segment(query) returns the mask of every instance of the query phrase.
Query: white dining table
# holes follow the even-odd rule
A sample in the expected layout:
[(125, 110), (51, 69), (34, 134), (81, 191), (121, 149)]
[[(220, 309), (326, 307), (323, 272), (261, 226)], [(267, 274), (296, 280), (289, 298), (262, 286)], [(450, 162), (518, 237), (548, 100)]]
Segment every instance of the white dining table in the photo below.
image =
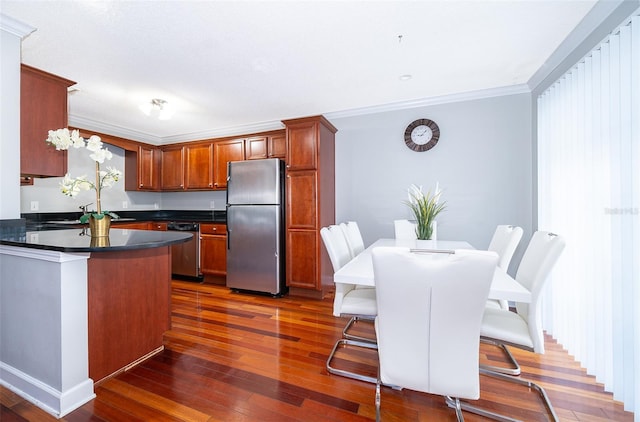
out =
[[(415, 240), (399, 239), (379, 239), (334, 273), (334, 282), (360, 285), (365, 286), (375, 286), (372, 256), (371, 251), (377, 247), (393, 247), (417, 249), (429, 252), (450, 252), (459, 249), (475, 249), (467, 241), (451, 241), (445, 240), (423, 241), (418, 246)], [(527, 303), (531, 302), (531, 292), (502, 270), (496, 267), (489, 294), (489, 299), (493, 299)]]

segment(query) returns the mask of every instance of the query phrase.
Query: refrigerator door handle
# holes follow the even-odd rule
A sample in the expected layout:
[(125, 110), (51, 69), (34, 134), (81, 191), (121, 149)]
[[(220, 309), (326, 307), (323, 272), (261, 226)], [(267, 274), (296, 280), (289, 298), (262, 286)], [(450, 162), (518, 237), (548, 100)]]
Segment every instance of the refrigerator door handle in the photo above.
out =
[[(231, 234), (232, 230), (228, 220), (227, 219), (226, 225), (227, 237), (226, 235), (227, 244), (226, 246), (227, 250), (230, 250), (230, 242)], [(229, 215), (229, 206), (227, 203), (226, 210), (226, 215)]]

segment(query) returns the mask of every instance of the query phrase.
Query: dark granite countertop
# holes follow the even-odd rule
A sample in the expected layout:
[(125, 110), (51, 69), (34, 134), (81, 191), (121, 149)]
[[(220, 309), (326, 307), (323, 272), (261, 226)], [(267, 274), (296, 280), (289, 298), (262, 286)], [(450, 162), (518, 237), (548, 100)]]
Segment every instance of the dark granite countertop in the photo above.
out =
[(192, 238), (192, 233), (173, 231), (161, 231), (122, 229), (111, 228), (109, 237), (99, 238), (92, 238), (86, 229), (75, 228), (62, 230), (27, 231), (24, 237), (17, 238), (0, 238), (0, 245), (5, 245), (72, 253), (77, 252), (106, 252), (110, 251), (144, 249), (162, 247), (185, 242)]
[[(112, 224), (118, 221), (167, 221), (190, 222), (207, 223), (205, 222), (226, 223), (226, 210), (149, 210), (147, 211), (116, 211), (120, 218), (119, 220), (112, 220)], [(57, 213), (24, 213), (20, 216), (26, 221), (26, 231), (56, 230), (67, 229), (72, 225), (79, 225), (78, 219), (82, 213), (77, 212), (61, 212)]]

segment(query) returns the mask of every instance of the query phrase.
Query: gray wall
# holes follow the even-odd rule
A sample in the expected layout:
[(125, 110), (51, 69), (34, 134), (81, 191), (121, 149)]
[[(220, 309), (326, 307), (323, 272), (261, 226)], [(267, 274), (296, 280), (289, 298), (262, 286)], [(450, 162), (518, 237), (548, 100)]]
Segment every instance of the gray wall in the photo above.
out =
[[(338, 129), (336, 139), (336, 222), (354, 220), (358, 222), (366, 245), (381, 237), (393, 237), (393, 219), (412, 217), (404, 202), (407, 198), (407, 187), (413, 183), (433, 189), (437, 181), (443, 191), (442, 198), (447, 201), (447, 208), (438, 219), (438, 239), (467, 240), (477, 248), (486, 248), (497, 224), (512, 224), (521, 226), (525, 231), (523, 242), (532, 234), (532, 169), (531, 96), (526, 93), (428, 106), (405, 110), (330, 119)], [(439, 125), (441, 135), (438, 143), (431, 151), (416, 153), (405, 146), (403, 136), (406, 125), (418, 118), (429, 118)], [(516, 255), (513, 262), (520, 262)], [(521, 255), (522, 244), (517, 255)]]

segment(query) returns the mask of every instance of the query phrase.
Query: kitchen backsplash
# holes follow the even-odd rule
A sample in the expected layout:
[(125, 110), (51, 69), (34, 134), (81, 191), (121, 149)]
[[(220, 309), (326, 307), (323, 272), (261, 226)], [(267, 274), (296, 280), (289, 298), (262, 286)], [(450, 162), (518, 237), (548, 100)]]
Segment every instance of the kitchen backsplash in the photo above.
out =
[[(226, 205), (226, 191), (186, 192), (141, 192), (124, 190), (124, 175), (121, 180), (114, 184), (112, 188), (102, 190), (101, 196), (102, 208), (112, 211), (140, 210), (224, 210)], [(95, 202), (95, 190), (83, 191), (73, 198), (63, 195), (60, 190), (61, 177), (35, 178), (33, 186), (21, 186), (20, 191), (20, 213), (77, 212), (81, 205)], [(69, 171), (73, 176), (90, 175), (94, 170), (92, 161), (83, 156), (77, 157), (81, 153), (73, 149), (69, 149)], [(120, 148), (109, 146), (109, 150), (113, 153), (113, 157), (108, 165), (124, 171), (124, 151)]]

